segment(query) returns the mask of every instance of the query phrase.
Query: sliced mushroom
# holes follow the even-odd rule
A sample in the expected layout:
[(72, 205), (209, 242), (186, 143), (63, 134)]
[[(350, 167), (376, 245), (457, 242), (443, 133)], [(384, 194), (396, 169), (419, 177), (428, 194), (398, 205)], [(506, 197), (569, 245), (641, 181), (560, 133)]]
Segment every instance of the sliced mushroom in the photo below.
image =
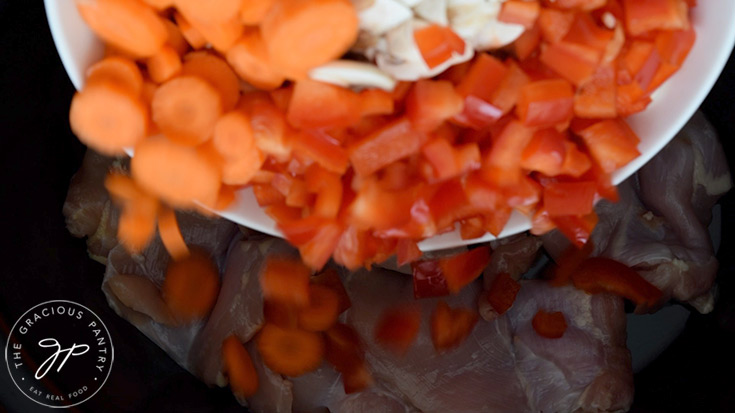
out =
[(491, 21), (495, 21), (500, 10), (501, 1), (477, 0), (448, 0), (447, 7), (447, 14), (450, 27), (461, 37), (468, 41), (472, 41), (480, 32), (485, 25)]
[(410, 20), (413, 16), (412, 10), (396, 0), (375, 0), (372, 5), (359, 11), (358, 13), (360, 24), (360, 29), (374, 35), (381, 35), (405, 22)]
[(447, 0), (424, 0), (412, 8), (415, 14), (415, 15), (432, 23), (444, 26), (448, 26), (449, 24), (447, 13)]
[(373, 87), (383, 89), (391, 92), (395, 86), (396, 81), (389, 75), (381, 70), (373, 64), (369, 63), (345, 60), (341, 60), (331, 62), (311, 70), (308, 75), (312, 79), (345, 87)]
[(496, 20), (492, 20), (487, 23), (474, 38), (472, 42), (476, 50), (487, 50), (500, 48), (511, 43), (521, 36), (525, 30), (524, 26), (517, 24), (504, 23)]

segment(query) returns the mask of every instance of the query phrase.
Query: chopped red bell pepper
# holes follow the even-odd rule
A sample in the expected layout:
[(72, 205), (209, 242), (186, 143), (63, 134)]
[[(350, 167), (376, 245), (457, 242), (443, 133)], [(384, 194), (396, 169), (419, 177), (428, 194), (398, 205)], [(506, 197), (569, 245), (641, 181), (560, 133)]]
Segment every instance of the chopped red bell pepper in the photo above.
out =
[(585, 181), (578, 181), (574, 182), (554, 182), (547, 185), (544, 189), (543, 203), (551, 218), (567, 215), (586, 215), (592, 212), (593, 210), (597, 187), (595, 182)]
[(566, 35), (570, 29), (574, 20), (574, 13), (569, 12), (552, 8), (543, 7), (540, 12), (538, 22), (543, 39), (547, 42), (551, 43), (555, 43), (562, 40)]
[(594, 243), (590, 240), (580, 247), (572, 245), (568, 247), (561, 255), (550, 269), (547, 277), (554, 286), (561, 286), (570, 282), (572, 276), (580, 266), (590, 255), (594, 249)]
[(383, 127), (354, 144), (349, 150), (353, 168), (360, 175), (369, 175), (376, 171), (393, 162), (418, 152), (425, 139), (423, 134), (413, 129), (410, 120), (406, 118), (399, 118)]
[(325, 286), (336, 292), (339, 298), (339, 313), (342, 313), (351, 307), (351, 300), (347, 292), (337, 271), (333, 268), (327, 268), (321, 272), (312, 276), (310, 280), (312, 284)]
[(403, 306), (388, 309), (383, 312), (375, 328), (375, 338), (377, 342), (400, 355), (405, 354), (414, 342), (418, 334), (421, 321), (421, 314), (419, 308), (412, 306)]
[(516, 108), (516, 112), (519, 118), (526, 126), (549, 127), (571, 121), (573, 115), (574, 99), (574, 92), (570, 83), (562, 79), (555, 79), (532, 82), (522, 87)]
[(488, 265), (490, 260), (490, 249), (486, 246), (482, 246), (460, 254), (440, 259), (439, 264), (443, 274), (447, 281), (447, 287), (451, 293), (457, 293), (464, 287), (476, 279)]
[(421, 54), (428, 67), (431, 69), (441, 64), (453, 56), (453, 54), (462, 54), (466, 46), (464, 40), (448, 27), (433, 24), (428, 26), (414, 31), (414, 39)]
[(336, 173), (343, 174), (347, 168), (349, 162), (349, 158), (347, 152), (340, 144), (340, 142), (325, 132), (320, 130), (306, 130), (293, 133), (290, 141), (295, 150), (302, 153), (321, 165), (326, 169)]
[(507, 273), (500, 273), (494, 279), (486, 296), (488, 301), (496, 312), (502, 315), (512, 306), (519, 291), (520, 291), (521, 285)]
[(640, 35), (653, 30), (680, 30), (689, 28), (688, 10), (687, 3), (683, 0), (623, 0), (622, 2), (625, 13), (625, 26), (627, 31), (634, 36)]
[(449, 294), (447, 283), (437, 260), (420, 260), (411, 263), (413, 275), (414, 298), (418, 299), (422, 298), (439, 297), (445, 296)]
[(553, 339), (561, 338), (564, 334), (567, 328), (567, 324), (564, 316), (562, 312), (548, 312), (544, 310), (538, 310), (532, 320), (532, 325), (537, 334), (543, 337)]
[(616, 86), (615, 71), (611, 65), (604, 65), (597, 68), (591, 78), (577, 89), (574, 99), (574, 113), (576, 117), (597, 119), (614, 118), (617, 116), (616, 95)]
[(536, 1), (510, 0), (506, 0), (502, 5), (501, 11), (498, 15), (498, 21), (522, 25), (527, 29), (531, 29), (539, 16), (540, 10), (540, 4)]
[(462, 97), (473, 96), (485, 101), (490, 102), (492, 98), (493, 94), (500, 85), (508, 69), (502, 62), (495, 57), (486, 53), (479, 53), (473, 61), (467, 72), (461, 79), (456, 88), (457, 91)]
[(561, 172), (566, 153), (566, 149), (564, 144), (566, 138), (557, 130), (552, 128), (538, 130), (523, 150), (521, 157), (521, 167), (529, 171), (537, 171), (549, 176), (553, 176), (557, 175)]
[(626, 298), (632, 301), (638, 306), (649, 308), (657, 305), (662, 296), (662, 292), (635, 271), (626, 265), (612, 259), (601, 257), (592, 257), (584, 261), (570, 277), (575, 287), (589, 293), (594, 294), (604, 292), (609, 292)]
[(592, 157), (605, 173), (610, 173), (625, 165), (640, 155), (637, 146), (640, 140), (630, 127), (621, 120), (603, 120), (588, 127), (578, 133), (583, 140)]
[(410, 120), (414, 130), (422, 132), (431, 132), (438, 128), (444, 121), (462, 112), (463, 106), (463, 99), (455, 90), (453, 85), (449, 81), (437, 80), (429, 80), (423, 79), (415, 82), (405, 101), (407, 118)]
[(581, 247), (589, 241), (592, 232), (599, 220), (598, 216), (594, 211), (589, 214), (581, 216), (577, 215), (569, 215), (553, 217), (550, 218), (554, 224), (572, 243), (578, 247)]
[(288, 107), (287, 118), (290, 124), (299, 128), (315, 129), (322, 128), (332, 128), (348, 126), (358, 121), (361, 113), (361, 104), (359, 95), (351, 90), (346, 88), (308, 79), (296, 82)]
[(477, 311), (464, 308), (451, 308), (445, 301), (439, 301), (432, 315), (430, 328), (432, 341), (435, 349), (440, 352), (448, 350), (459, 346), (472, 332), (479, 318)]
[(567, 80), (577, 86), (584, 84), (595, 72), (599, 63), (602, 54), (596, 49), (583, 45), (562, 41), (559, 42), (548, 45), (541, 53), (539, 58), (542, 63)]

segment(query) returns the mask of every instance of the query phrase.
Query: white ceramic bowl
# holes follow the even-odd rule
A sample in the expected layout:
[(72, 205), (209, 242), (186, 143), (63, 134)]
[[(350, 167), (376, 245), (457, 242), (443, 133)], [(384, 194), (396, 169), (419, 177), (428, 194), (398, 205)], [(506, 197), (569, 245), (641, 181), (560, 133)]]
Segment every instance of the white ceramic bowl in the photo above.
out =
[[(691, 18), (697, 34), (697, 40), (681, 69), (652, 95), (653, 101), (645, 111), (629, 118), (629, 123), (641, 139), (639, 150), (643, 154), (613, 175), (614, 184), (619, 183), (634, 173), (664, 147), (690, 118), (712, 88), (726, 62), (735, 42), (735, 0), (700, 1)], [(73, 0), (44, 0), (49, 24), (55, 43), (63, 64), (74, 86), (78, 89), (83, 85), (85, 69), (102, 56), (103, 48), (100, 42), (87, 27), (78, 14)], [(259, 207), (251, 190), (247, 189), (240, 192), (235, 203), (227, 211), (217, 211), (220, 215), (237, 223), (276, 236), (281, 236), (273, 221)], [(428, 251), (495, 239), (491, 234), (472, 240), (463, 240), (456, 231), (425, 240), (420, 244), (421, 250)], [(500, 236), (504, 237), (530, 229), (529, 219), (515, 212)]]

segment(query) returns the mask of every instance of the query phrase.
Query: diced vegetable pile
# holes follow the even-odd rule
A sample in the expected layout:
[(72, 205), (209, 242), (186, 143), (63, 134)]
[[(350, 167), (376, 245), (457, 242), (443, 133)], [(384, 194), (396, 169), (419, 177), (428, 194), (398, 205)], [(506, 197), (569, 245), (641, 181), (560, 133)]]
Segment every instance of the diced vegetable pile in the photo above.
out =
[[(132, 252), (143, 250), (157, 231), (174, 260), (167, 274), (163, 297), (180, 323), (202, 318), (211, 310), (219, 285), (214, 265), (184, 243), (173, 209), (223, 210), (233, 203), (237, 191), (247, 186), (290, 243), (298, 248), (302, 259), (270, 259), (261, 276), (266, 324), (256, 343), (264, 361), (272, 370), (292, 377), (316, 368), (324, 357), (342, 373), (346, 392), (358, 391), (371, 383), (358, 335), (336, 318), (351, 305), (337, 274), (328, 271), (309, 278), (332, 258), (351, 270), (396, 256), (401, 263), (412, 263), (416, 298), (453, 294), (478, 277), (491, 257), (485, 246), (457, 256), (419, 261), (418, 241), (458, 228), (465, 239), (500, 233), (514, 210), (531, 217), (535, 235), (558, 227), (578, 248), (585, 244), (598, 219), (592, 205), (601, 198), (618, 199), (610, 174), (637, 157), (639, 139), (624, 119), (647, 108), (653, 92), (680, 67), (696, 39), (688, 17), (697, 0), (507, 0), (498, 20), (522, 25), (527, 29), (509, 48), (482, 54), (431, 79), (398, 83), (393, 90), (347, 88), (309, 79), (309, 71), (346, 54), (357, 39), (360, 21), (349, 0), (75, 0), (81, 16), (108, 47), (106, 57), (88, 69), (85, 87), (72, 98), (70, 124), (80, 140), (101, 153), (117, 156), (132, 148), (131, 174), (110, 173), (105, 186), (122, 209), (118, 238)], [(640, 306), (654, 306), (661, 293), (626, 266), (606, 259), (586, 259), (586, 248), (558, 268), (551, 281), (572, 284), (588, 293), (611, 292), (627, 297)], [(430, 322), (432, 339), (438, 352), (457, 346), (471, 333), (478, 314), (439, 302)], [(384, 313), (375, 333), (378, 342), (402, 354), (415, 340), (421, 320), (418, 309), (407, 306)], [(464, 40), (449, 28), (432, 23), (416, 29), (413, 38), (428, 67), (436, 67), (464, 49)], [(234, 391), (244, 397), (257, 391), (257, 374), (243, 345), (234, 335), (223, 343), (223, 363)], [(500, 274), (486, 296), (498, 315), (510, 309), (520, 286), (512, 277)], [(538, 334), (551, 338), (562, 336), (567, 325), (562, 313), (539, 311), (532, 323)]]

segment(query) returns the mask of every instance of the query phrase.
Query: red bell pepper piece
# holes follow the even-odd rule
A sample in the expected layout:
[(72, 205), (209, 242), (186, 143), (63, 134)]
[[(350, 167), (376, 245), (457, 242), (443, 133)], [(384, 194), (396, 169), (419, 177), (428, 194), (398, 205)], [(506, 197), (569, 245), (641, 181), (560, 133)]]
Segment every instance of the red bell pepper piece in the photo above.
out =
[(533, 52), (537, 50), (541, 41), (541, 31), (538, 24), (534, 24), (531, 28), (527, 29), (520, 37), (513, 42), (513, 47), (514, 53), (517, 59), (522, 61), (529, 57)]
[(553, 286), (561, 286), (570, 282), (572, 274), (574, 274), (580, 266), (590, 255), (594, 249), (594, 243), (589, 241), (580, 248), (573, 245), (567, 248), (556, 261), (555, 265), (549, 270), (547, 277)]
[(419, 260), (411, 263), (413, 276), (414, 298), (418, 299), (422, 298), (439, 297), (445, 296), (449, 294), (446, 279), (443, 274), (437, 260)]
[(396, 307), (386, 310), (381, 316), (375, 328), (375, 338), (377, 342), (400, 355), (405, 354), (417, 337), (421, 321), (421, 314), (419, 308), (412, 306), (405, 306), (401, 307)]
[(333, 268), (327, 268), (321, 272), (312, 276), (310, 280), (312, 284), (324, 286), (336, 292), (339, 298), (339, 313), (342, 313), (351, 307), (351, 300), (345, 288), (337, 271)]
[(424, 60), (430, 69), (439, 65), (452, 57), (453, 54), (462, 54), (466, 48), (464, 40), (448, 27), (433, 24), (428, 26), (414, 31), (414, 39), (421, 54)]
[(601, 55), (600, 51), (591, 47), (563, 41), (548, 45), (541, 53), (539, 57), (540, 61), (546, 66), (573, 84), (578, 86), (584, 84), (594, 73), (599, 63)]
[(546, 42), (555, 43), (562, 40), (569, 31), (574, 20), (574, 15), (573, 13), (553, 8), (543, 7), (540, 12), (538, 23), (543, 38)]
[(536, 21), (539, 15), (541, 9), (540, 4), (536, 1), (508, 0), (503, 3), (500, 13), (498, 15), (498, 20), (507, 23), (513, 23), (522, 25), (527, 29), (531, 29)]
[(543, 337), (553, 339), (561, 338), (567, 329), (567, 324), (563, 313), (559, 312), (547, 312), (544, 310), (538, 310), (532, 320), (532, 325), (537, 334)]
[(456, 87), (457, 92), (463, 97), (474, 96), (485, 101), (490, 102), (495, 91), (498, 87), (506, 74), (507, 70), (506, 66), (498, 59), (486, 53), (480, 53), (473, 61), (467, 72)]
[(574, 113), (576, 117), (597, 119), (614, 118), (617, 116), (616, 95), (616, 82), (614, 69), (608, 65), (604, 65), (599, 67), (588, 81), (581, 85), (577, 90), (574, 99)]
[(516, 113), (521, 121), (527, 126), (548, 127), (568, 122), (572, 119), (574, 103), (574, 92), (570, 83), (562, 79), (555, 79), (532, 82), (522, 87), (516, 109)]
[(655, 286), (649, 282), (628, 266), (612, 259), (601, 257), (592, 257), (584, 261), (572, 275), (571, 279), (575, 287), (589, 293), (594, 294), (604, 292), (609, 292), (627, 298), (639, 306), (654, 307), (662, 297), (662, 292)]
[(328, 170), (340, 174), (344, 173), (349, 163), (349, 158), (346, 150), (340, 144), (340, 142), (325, 132), (320, 130), (305, 130), (292, 133), (291, 143), (295, 151), (302, 153)]
[(495, 278), (486, 296), (488, 301), (496, 312), (502, 315), (509, 309), (510, 309), (521, 287), (519, 283), (506, 273), (500, 273)]
[(447, 281), (447, 287), (451, 293), (457, 293), (464, 287), (476, 279), (488, 265), (490, 260), (490, 248), (483, 246), (471, 250), (457, 255), (440, 259), (439, 264), (443, 274)]
[(680, 30), (689, 28), (688, 11), (688, 6), (684, 0), (623, 0), (622, 2), (625, 13), (625, 25), (626, 29), (631, 35), (636, 36), (655, 30)]
[(528, 76), (514, 61), (507, 61), (507, 70), (504, 76), (495, 90), (489, 102), (494, 106), (501, 110), (503, 114), (510, 112), (516, 104), (522, 87), (531, 81)]
[(439, 301), (431, 317), (431, 326), (430, 326), (432, 342), (436, 350), (441, 352), (459, 346), (471, 333), (479, 318), (477, 311), (464, 308), (451, 308), (445, 301)]
[(394, 103), (393, 97), (390, 92), (378, 89), (366, 89), (359, 92), (359, 97), (361, 109), (360, 116), (387, 115), (394, 113)]
[(599, 26), (591, 16), (587, 13), (575, 13), (573, 21), (566, 34), (563, 38), (564, 41), (588, 46), (603, 52), (613, 37), (613, 31)]
[(290, 124), (296, 127), (312, 129), (325, 128), (334, 128), (348, 126), (358, 121), (361, 113), (361, 104), (359, 95), (349, 89), (313, 80), (306, 79), (296, 82), (288, 107), (287, 118)]
[(578, 181), (574, 182), (555, 182), (551, 183), (544, 188), (543, 202), (545, 207), (552, 219), (557, 216), (572, 215), (586, 215), (592, 213), (596, 194), (596, 183), (588, 181)]
[(561, 173), (562, 165), (566, 156), (565, 137), (559, 131), (553, 128), (548, 128), (537, 131), (523, 150), (521, 157), (521, 167), (529, 171), (538, 171), (548, 176), (554, 176)]
[(640, 155), (637, 146), (640, 140), (630, 127), (621, 120), (618, 119), (614, 120), (603, 120), (588, 127), (578, 133), (583, 140), (588, 149), (590, 154), (603, 171), (607, 173), (611, 173), (628, 163)]
[(463, 99), (455, 90), (453, 85), (448, 81), (438, 80), (438, 81), (422, 79), (416, 82), (411, 89), (406, 98), (406, 113), (414, 129), (421, 132), (430, 132), (436, 129), (446, 120), (462, 112), (463, 106)]
[(589, 214), (580, 216), (581, 215), (568, 215), (553, 217), (549, 217), (554, 224), (572, 243), (574, 245), (580, 248), (589, 241), (592, 232), (599, 220), (600, 219), (594, 211)]
[(413, 129), (410, 120), (406, 118), (399, 118), (364, 138), (353, 145), (349, 150), (353, 167), (357, 174), (365, 177), (393, 162), (418, 152), (425, 138), (423, 134)]

